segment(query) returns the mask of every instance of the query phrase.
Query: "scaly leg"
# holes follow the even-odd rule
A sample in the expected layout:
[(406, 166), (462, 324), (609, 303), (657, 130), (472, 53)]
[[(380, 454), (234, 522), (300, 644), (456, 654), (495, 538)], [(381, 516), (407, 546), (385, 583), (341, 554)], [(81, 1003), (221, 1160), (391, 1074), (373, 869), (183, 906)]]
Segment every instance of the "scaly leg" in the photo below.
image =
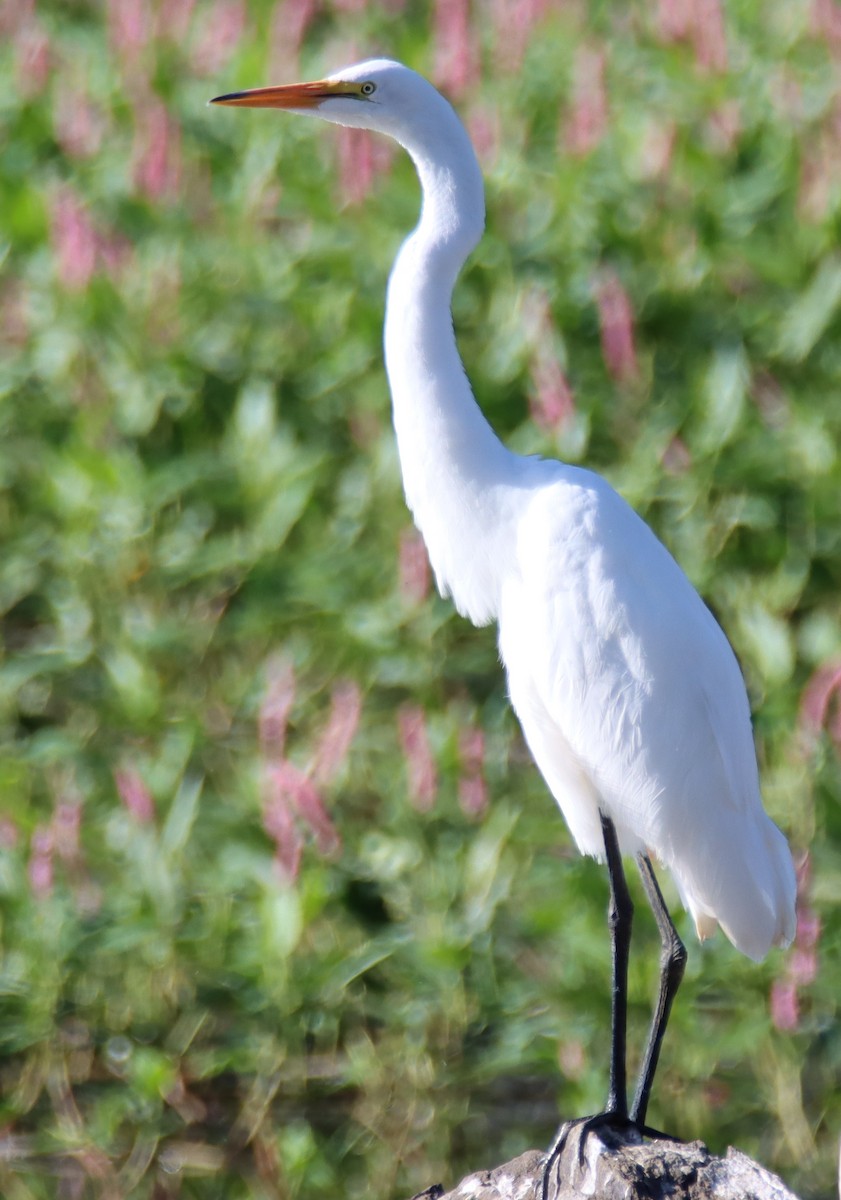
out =
[(631, 1110), (631, 1120), (638, 1126), (644, 1125), (651, 1089), (672, 1004), (684, 973), (687, 952), (676, 930), (664, 901), (648, 854), (639, 854), (638, 859), (640, 874), (659, 929), (661, 939), (660, 976), (658, 994), (637, 1087)]
[[(601, 820), (609, 876), (610, 896), (608, 915), (612, 952), (611, 1055), (607, 1106), (603, 1113), (583, 1120), (586, 1128), (581, 1131), (579, 1149), (581, 1154), (589, 1130), (603, 1124), (628, 1124), (626, 1061), (627, 989), (628, 965), (633, 913), (633, 906), (625, 878), (617, 836), (612, 820), (602, 813)], [(542, 1200), (549, 1199), (551, 1172), (564, 1150), (571, 1130), (582, 1122), (567, 1122), (561, 1128), (547, 1156), (542, 1181)]]

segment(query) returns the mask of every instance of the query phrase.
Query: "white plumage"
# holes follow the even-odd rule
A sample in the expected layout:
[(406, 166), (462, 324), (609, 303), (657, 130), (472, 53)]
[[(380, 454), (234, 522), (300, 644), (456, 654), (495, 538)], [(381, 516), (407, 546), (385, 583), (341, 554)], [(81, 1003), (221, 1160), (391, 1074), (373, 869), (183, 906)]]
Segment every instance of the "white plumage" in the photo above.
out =
[(459, 358), (452, 327), (450, 297), (458, 272), (484, 229), (482, 176), (467, 133), (451, 107), (426, 80), (398, 63), (376, 59), (339, 72), (320, 83), (263, 89), (219, 98), (230, 105), (279, 107), (388, 134), (402, 144), (415, 161), (423, 194), (422, 218), (399, 252), (389, 283), (385, 328), (385, 352), (406, 499), (427, 546), (439, 589), (477, 626), (496, 620), (510, 695), (529, 747), (582, 852), (604, 859), (606, 843), (601, 817), (610, 818), (624, 853), (652, 852), (670, 870), (702, 937), (719, 923), (737, 948), (756, 960), (794, 936), (795, 877), (787, 843), (762, 808), (747, 694), (735, 656), (719, 626), (669, 552), (619, 495), (594, 473), (560, 463), (515, 455), (500, 443), (476, 404)]

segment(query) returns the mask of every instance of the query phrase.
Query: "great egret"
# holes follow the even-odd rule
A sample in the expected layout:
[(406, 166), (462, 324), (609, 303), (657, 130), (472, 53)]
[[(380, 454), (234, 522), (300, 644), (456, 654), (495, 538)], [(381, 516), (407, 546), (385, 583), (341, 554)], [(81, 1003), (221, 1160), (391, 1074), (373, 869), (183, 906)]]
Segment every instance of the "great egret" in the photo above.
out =
[[(642, 1129), (665, 1026), (687, 957), (658, 888), (648, 852), (669, 869), (702, 939), (720, 925), (736, 947), (755, 960), (792, 939), (795, 927), (795, 876), (787, 842), (762, 808), (747, 693), (734, 653), (719, 626), (674, 559), (625, 501), (601, 477), (578, 467), (512, 453), (502, 445), (477, 406), (458, 354), (450, 309), (452, 286), (484, 228), (483, 180), (469, 137), (451, 105), (424, 78), (395, 61), (376, 59), (350, 67), (323, 80), (220, 95), (213, 103), (242, 107), (270, 107), (381, 132), (397, 140), (414, 160), (424, 197), (419, 225), (401, 247), (390, 276), (385, 317), (385, 357), (406, 499), (425, 541), (439, 588), (476, 626), (496, 621), (510, 696), (529, 747), (582, 852), (607, 861), (610, 883), (609, 921), (612, 946), (612, 1042), (606, 1119)], [(633, 911), (620, 860), (622, 854), (635, 855), (663, 942), (659, 989), (634, 1100), (627, 1106), (625, 1061), (627, 969)]]

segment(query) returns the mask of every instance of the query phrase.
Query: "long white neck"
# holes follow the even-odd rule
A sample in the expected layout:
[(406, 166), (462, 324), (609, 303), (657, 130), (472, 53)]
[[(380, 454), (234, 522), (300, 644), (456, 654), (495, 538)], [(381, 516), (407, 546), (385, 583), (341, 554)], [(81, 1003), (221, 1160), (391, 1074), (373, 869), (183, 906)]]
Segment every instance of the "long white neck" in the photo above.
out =
[(466, 131), (444, 100), (429, 149), (417, 135), (404, 144), (415, 162), (424, 196), (420, 223), (400, 250), (389, 280), (385, 327), (385, 358), (393, 404), (393, 415), (407, 503), (424, 538), (440, 592), (451, 595), (460, 611), (478, 625), (492, 621), (498, 612), (498, 577), (507, 555), (506, 498), (519, 460), (500, 443), (475, 401), (456, 346), (450, 305), (453, 286), (463, 263), (480, 238), (484, 224), (483, 184), (480, 169)]

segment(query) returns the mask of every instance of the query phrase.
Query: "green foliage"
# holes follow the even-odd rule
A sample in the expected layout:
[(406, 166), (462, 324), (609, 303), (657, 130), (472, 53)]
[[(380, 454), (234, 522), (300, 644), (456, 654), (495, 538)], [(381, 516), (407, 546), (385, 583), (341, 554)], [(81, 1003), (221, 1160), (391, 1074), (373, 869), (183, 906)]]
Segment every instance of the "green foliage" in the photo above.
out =
[[(666, 1044), (651, 1119), (679, 1134), (754, 1152), (809, 1197), (832, 1188), (841, 1116), (841, 784), (839, 711), (831, 680), (841, 665), (841, 404), (837, 13), (831, 2), (740, 0), (702, 28), (671, 4), (503, 5), (475, 2), (467, 33), (444, 32), (431, 4), (338, 5), (313, 17), (298, 65), (291, 3), (111, 4), (82, 0), (0, 10), (0, 530), (0, 796), (0, 1188), (6, 1196), (399, 1196), (550, 1139), (556, 1120), (603, 1104), (609, 1015), (604, 872), (578, 857), (507, 711), (492, 631), (474, 631), (425, 590), (402, 499), (379, 344), (384, 287), (392, 254), (416, 217), (417, 189), (410, 165), (383, 148), (288, 116), (207, 109), (210, 95), (384, 51), (440, 76), (481, 141), (488, 186), (488, 229), (454, 299), (462, 351), (482, 407), (514, 448), (582, 461), (605, 473), (655, 527), (723, 620), (750, 682), (768, 808), (805, 856), (798, 946), (755, 967), (718, 938), (701, 949), (683, 920), (691, 961)], [(632, 1045), (642, 1042), (656, 970), (656, 932), (641, 914), (632, 966)], [(564, 413), (551, 409), (545, 376), (562, 365)]]

